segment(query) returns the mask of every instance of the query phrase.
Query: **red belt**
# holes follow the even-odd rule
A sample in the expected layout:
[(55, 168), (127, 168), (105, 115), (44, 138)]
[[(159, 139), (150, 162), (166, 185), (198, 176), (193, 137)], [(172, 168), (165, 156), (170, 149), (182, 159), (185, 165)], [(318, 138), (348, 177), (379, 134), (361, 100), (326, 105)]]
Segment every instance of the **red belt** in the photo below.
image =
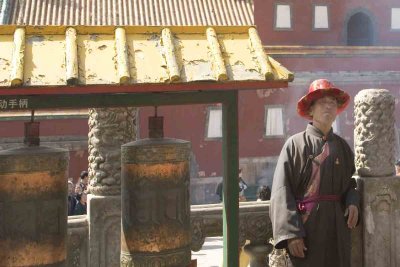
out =
[(300, 212), (305, 211), (307, 202), (308, 203), (324, 201), (339, 201), (341, 200), (341, 196), (339, 195), (319, 195), (313, 197), (307, 198), (300, 200), (296, 200), (297, 206), (297, 207)]

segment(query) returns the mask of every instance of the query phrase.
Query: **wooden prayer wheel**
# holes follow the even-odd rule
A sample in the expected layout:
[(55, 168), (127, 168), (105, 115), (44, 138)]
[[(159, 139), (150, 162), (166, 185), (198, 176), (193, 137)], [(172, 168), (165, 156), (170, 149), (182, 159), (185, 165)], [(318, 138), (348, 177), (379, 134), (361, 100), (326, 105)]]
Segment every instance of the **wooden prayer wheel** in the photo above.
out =
[(67, 226), (67, 175), (69, 160), (68, 151), (33, 145), (30, 141), (39, 141), (28, 137), (28, 146), (15, 149), (0, 151), (0, 266), (16, 267), (45, 266), (65, 266), (66, 258)]
[[(121, 172), (122, 184), (121, 190), (122, 196), (121, 266), (150, 267), (162, 266), (169, 267), (185, 267), (190, 265), (191, 257), (191, 235), (189, 189), (190, 177), (190, 142), (176, 139), (162, 138), (162, 133), (153, 127), (150, 131), (150, 138), (129, 143), (122, 146)], [(160, 122), (160, 117), (153, 117), (149, 128)]]

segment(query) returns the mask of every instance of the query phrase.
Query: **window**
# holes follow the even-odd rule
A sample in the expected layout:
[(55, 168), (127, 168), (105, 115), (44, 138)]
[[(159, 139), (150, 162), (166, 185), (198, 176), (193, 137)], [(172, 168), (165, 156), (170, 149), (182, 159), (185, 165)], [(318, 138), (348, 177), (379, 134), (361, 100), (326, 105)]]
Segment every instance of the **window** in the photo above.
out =
[(391, 29), (394, 30), (400, 30), (400, 8), (392, 8), (391, 11)]
[(292, 29), (292, 25), (291, 18), (292, 14), (291, 13), (291, 6), (288, 4), (276, 4), (275, 9), (275, 29), (279, 30), (282, 29)]
[(283, 106), (273, 106), (267, 105), (269, 106), (265, 106), (265, 129), (264, 136), (267, 137), (283, 137), (285, 133), (284, 128), (284, 121)]
[(328, 10), (328, 6), (326, 5), (315, 5), (314, 7), (313, 24), (313, 28), (314, 30), (329, 29), (329, 23)]
[(363, 12), (358, 12), (351, 16), (347, 24), (347, 44), (355, 46), (369, 46), (373, 45), (373, 26), (372, 21), (368, 14)]
[(206, 126), (206, 139), (210, 139), (221, 138), (222, 136), (222, 108), (213, 106), (214, 107), (208, 107), (207, 111)]
[(351, 16), (347, 24), (347, 45), (354, 45), (358, 46), (359, 45), (364, 46), (369, 45), (373, 45), (374, 41), (374, 31), (371, 18), (367, 13), (360, 11)]

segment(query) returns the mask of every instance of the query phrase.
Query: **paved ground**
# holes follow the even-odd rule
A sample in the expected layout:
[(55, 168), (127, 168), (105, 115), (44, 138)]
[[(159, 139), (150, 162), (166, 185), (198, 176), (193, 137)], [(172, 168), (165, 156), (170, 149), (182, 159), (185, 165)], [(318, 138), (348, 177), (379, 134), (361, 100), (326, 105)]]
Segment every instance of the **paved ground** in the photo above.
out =
[(223, 245), (223, 238), (221, 237), (207, 237), (201, 251), (196, 252), (192, 252), (192, 257), (193, 259), (197, 259), (197, 266), (200, 267), (219, 267), (222, 265)]
[[(197, 260), (197, 267), (222, 267), (223, 249), (223, 237), (207, 237), (204, 244), (199, 252), (192, 252), (192, 258)], [(242, 253), (240, 260), (240, 266), (248, 266), (249, 261), (248, 256)]]

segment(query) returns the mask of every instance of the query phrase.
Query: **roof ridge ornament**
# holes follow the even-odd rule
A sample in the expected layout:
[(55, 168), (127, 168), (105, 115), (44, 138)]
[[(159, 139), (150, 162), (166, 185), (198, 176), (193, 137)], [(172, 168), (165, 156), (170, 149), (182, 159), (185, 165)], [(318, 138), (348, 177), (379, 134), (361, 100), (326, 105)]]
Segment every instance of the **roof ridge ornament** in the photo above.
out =
[(258, 34), (256, 29), (254, 27), (250, 27), (252, 28), (249, 28), (249, 37), (251, 46), (253, 49), (255, 54), (261, 71), (267, 81), (274, 80), (274, 75), (273, 70), (268, 57), (265, 52), (260, 38)]
[(115, 42), (117, 57), (116, 55), (118, 70), (118, 76), (120, 84), (129, 84), (131, 78), (129, 69), (130, 69), (129, 63), (128, 50), (127, 42), (126, 37), (126, 32), (124, 28), (120, 27), (118, 27), (115, 31)]
[(79, 80), (78, 65), (78, 55), (77, 36), (77, 32), (75, 28), (69, 27), (66, 31), (66, 52), (65, 50), (66, 56), (66, 76), (67, 84), (69, 85), (73, 85), (77, 84)]
[(174, 38), (172, 33), (170, 29), (165, 27), (162, 31), (161, 41), (164, 48), (164, 52), (163, 55), (165, 59), (170, 82), (175, 82), (180, 80), (180, 73), (176, 58), (176, 49), (174, 43)]
[(24, 77), (24, 64), (25, 42), (25, 29), (23, 28), (17, 28), (14, 33), (14, 37), (13, 52), (11, 66), (11, 86), (18, 86), (22, 85)]
[(226, 68), (222, 54), (220, 43), (219, 43), (217, 35), (214, 29), (215, 28), (209, 27), (206, 31), (207, 38), (211, 54), (211, 58), (213, 70), (215, 74), (217, 82), (218, 81), (223, 81), (228, 80), (228, 77)]

